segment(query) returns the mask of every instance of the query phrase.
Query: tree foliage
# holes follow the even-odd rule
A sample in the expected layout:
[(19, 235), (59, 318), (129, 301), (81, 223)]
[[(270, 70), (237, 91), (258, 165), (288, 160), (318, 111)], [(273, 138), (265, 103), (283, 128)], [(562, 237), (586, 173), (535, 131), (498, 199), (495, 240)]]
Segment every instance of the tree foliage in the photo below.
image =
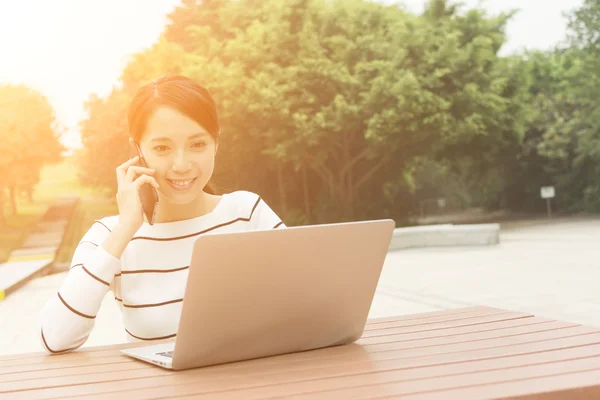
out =
[(388, 6), (365, 0), (184, 0), (170, 15), (166, 30), (154, 46), (136, 55), (124, 69), (120, 85), (105, 99), (91, 98), (88, 104), (89, 118), (81, 123), (86, 156), (81, 158), (85, 182), (116, 188), (113, 169), (127, 157), (125, 113), (128, 101), (139, 86), (166, 73), (185, 74), (209, 88), (217, 100), (222, 123), (222, 141), (217, 159), (216, 184), (226, 190), (245, 189), (259, 191), (290, 224), (385, 217), (401, 220), (414, 213), (422, 196), (456, 195), (470, 205), (521, 210), (538, 210), (540, 185), (557, 184), (564, 207), (592, 208), (600, 187), (595, 181), (600, 163), (597, 137), (596, 72), (584, 79), (598, 65), (591, 47), (595, 45), (592, 25), (599, 19), (589, 17), (588, 11), (600, 12), (595, 1), (586, 1), (583, 9), (571, 16), (573, 48), (505, 57), (497, 55), (505, 41), (504, 29), (512, 14), (489, 15), (479, 8), (468, 9), (444, 0), (431, 0), (422, 15), (411, 14), (399, 6)]
[[(1, 85), (0, 91), (0, 221), (3, 217), (5, 205), (9, 204), (13, 213), (18, 212), (15, 199), (18, 194), (24, 192), (31, 194), (34, 186), (38, 183), (41, 168), (48, 163), (59, 162), (61, 153), (64, 149), (59, 140), (60, 128), (56, 121), (52, 107), (43, 95), (23, 85)], [(11, 202), (4, 201), (7, 197)]]

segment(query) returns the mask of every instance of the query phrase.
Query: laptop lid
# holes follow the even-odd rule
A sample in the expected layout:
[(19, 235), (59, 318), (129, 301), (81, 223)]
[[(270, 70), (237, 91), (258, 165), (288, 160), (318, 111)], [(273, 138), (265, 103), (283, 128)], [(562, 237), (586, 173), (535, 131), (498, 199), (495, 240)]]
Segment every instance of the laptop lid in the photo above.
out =
[(356, 340), (362, 335), (395, 225), (393, 219), (320, 225), (291, 227), (285, 229), (204, 235), (198, 238), (194, 246), (173, 359), (173, 369), (183, 369), (301, 351), (348, 343)]

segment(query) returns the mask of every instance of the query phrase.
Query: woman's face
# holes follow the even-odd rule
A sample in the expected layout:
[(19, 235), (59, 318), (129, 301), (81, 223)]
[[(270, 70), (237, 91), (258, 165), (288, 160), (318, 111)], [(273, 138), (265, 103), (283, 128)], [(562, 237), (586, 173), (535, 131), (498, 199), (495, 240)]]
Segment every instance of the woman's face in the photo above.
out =
[(216, 149), (216, 142), (205, 129), (195, 121), (173, 108), (160, 106), (149, 118), (139, 144), (143, 155), (149, 168), (155, 169), (155, 177), (159, 185), (159, 196), (169, 202), (177, 204), (187, 204), (194, 201), (203, 194), (203, 189), (213, 174)]

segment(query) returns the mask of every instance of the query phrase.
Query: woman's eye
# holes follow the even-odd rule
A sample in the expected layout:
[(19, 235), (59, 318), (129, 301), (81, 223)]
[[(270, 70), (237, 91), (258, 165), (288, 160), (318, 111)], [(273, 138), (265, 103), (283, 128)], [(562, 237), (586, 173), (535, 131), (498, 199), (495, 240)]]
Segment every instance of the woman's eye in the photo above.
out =
[(153, 148), (156, 152), (160, 153), (168, 151), (168, 146), (162, 145), (158, 145)]
[(204, 148), (206, 146), (206, 142), (203, 141), (194, 143), (193, 144), (192, 146), (196, 148)]

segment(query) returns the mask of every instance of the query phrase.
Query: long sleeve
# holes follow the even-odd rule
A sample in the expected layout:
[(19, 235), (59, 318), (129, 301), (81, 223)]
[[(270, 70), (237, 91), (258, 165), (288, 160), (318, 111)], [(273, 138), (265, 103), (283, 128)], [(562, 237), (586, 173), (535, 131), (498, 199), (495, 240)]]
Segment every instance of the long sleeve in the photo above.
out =
[(96, 221), (82, 239), (75, 250), (69, 271), (57, 294), (49, 299), (42, 311), (40, 316), (41, 330), (40, 334), (43, 347), (51, 354), (61, 353), (74, 350), (84, 344), (94, 326), (95, 318), (101, 306), (104, 297), (111, 287), (115, 275), (120, 269), (120, 261), (100, 247), (110, 233), (110, 224), (100, 221)]
[(253, 217), (254, 229), (259, 230), (277, 229), (286, 227), (282, 220), (271, 208), (264, 200), (260, 199), (256, 206), (255, 214), (257, 214)]

